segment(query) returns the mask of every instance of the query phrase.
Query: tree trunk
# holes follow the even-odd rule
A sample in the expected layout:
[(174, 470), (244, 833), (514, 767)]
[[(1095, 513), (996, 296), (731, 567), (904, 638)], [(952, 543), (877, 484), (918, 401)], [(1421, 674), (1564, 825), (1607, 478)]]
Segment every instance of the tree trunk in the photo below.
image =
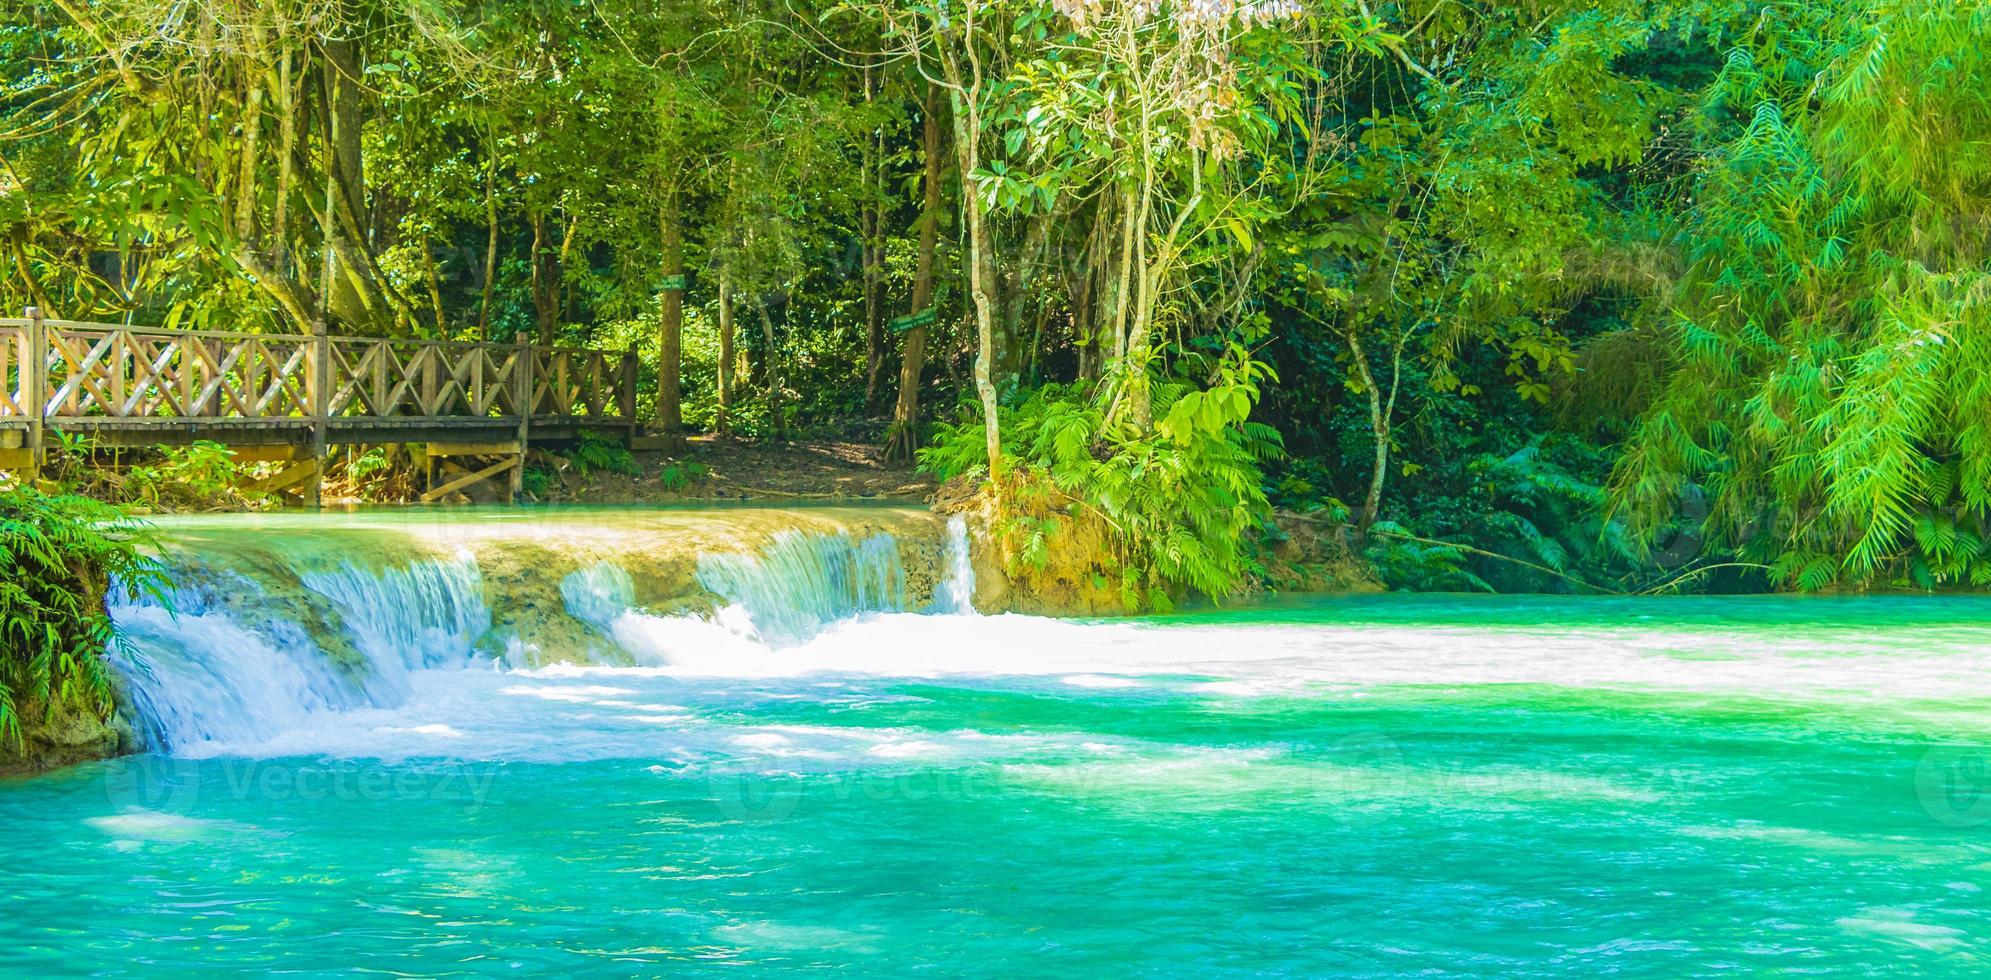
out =
[(487, 229), (487, 240), (483, 266), (481, 298), (479, 310), (479, 338), (487, 342), (492, 340), (490, 320), (498, 249), (498, 215), (495, 196), (495, 133), (487, 148), (484, 195)]
[[(886, 338), (881, 316), (882, 269), (884, 260), (885, 174), (884, 132), (880, 126), (866, 142), (865, 177), (869, 196), (860, 207), (860, 227), (863, 238), (862, 269), (866, 343), (865, 386), (864, 406), (868, 413), (876, 403), (879, 378), (882, 371)], [(878, 88), (872, 67), (867, 63), (865, 70), (865, 98), (867, 105), (875, 101)]]
[(717, 371), (718, 376), (717, 407), (714, 424), (715, 431), (722, 434), (730, 432), (729, 414), (733, 399), (735, 356), (734, 304), (729, 271), (723, 266), (719, 269), (718, 303), (718, 339), (719, 347)]
[(681, 364), (684, 282), (683, 242), (678, 201), (674, 193), (668, 196), (659, 216), (662, 248), (662, 274), (665, 280), (660, 299), (658, 386), (654, 423), (666, 436), (676, 437), (682, 428), (681, 389)]
[[(992, 290), (994, 277), (993, 248), (979, 196), (967, 187), (961, 196), (967, 224), (970, 266), (970, 284), (977, 328), (977, 351), (973, 368), (974, 383), (983, 413), (989, 472), (992, 479), (999, 480), (1002, 475), (1001, 444), (997, 395), (993, 380), (995, 352), (994, 325), (997, 313)], [(963, 123), (957, 114), (957, 145), (973, 143), (977, 138), (977, 123)], [(964, 175), (974, 173), (977, 163), (974, 149), (959, 150)], [(966, 111), (971, 121), (978, 111), (970, 106)]]
[(763, 330), (763, 369), (767, 386), (768, 408), (776, 439), (785, 441), (785, 421), (782, 410), (782, 393), (776, 349), (776, 337), (765, 295), (757, 303)]
[(262, 162), (260, 149), (263, 111), (262, 106), (264, 90), (260, 82), (250, 82), (244, 110), (243, 134), (238, 176), (235, 188), (235, 233), (238, 241), (252, 242), (258, 237), (256, 227), (258, 187), (257, 174)]
[[(999, 366), (1005, 374), (1021, 375), (1034, 354), (1028, 334), (1024, 329), (1026, 303), (1032, 297), (1036, 270), (1041, 266), (1048, 244), (1053, 215), (1045, 212), (1031, 219), (1017, 261), (1004, 279), (1001, 327), (1004, 358)], [(1039, 295), (1038, 300), (1041, 309), (1044, 300)]]
[(1359, 376), (1362, 380), (1368, 397), (1372, 434), (1375, 440), (1372, 474), (1363, 509), (1357, 520), (1353, 536), (1357, 549), (1365, 545), (1369, 528), (1374, 522), (1386, 480), (1390, 439), (1390, 419), (1384, 403), (1382, 390), (1376, 383), (1366, 359), (1366, 352), (1356, 331), (1351, 328), (1345, 334)]
[[(925, 101), (922, 136), (924, 201), (919, 227), (919, 245), (914, 286), (909, 315), (921, 312), (931, 305), (934, 290), (935, 256), (938, 240), (942, 169), (939, 88), (929, 85)], [(920, 380), (924, 367), (929, 327), (915, 326), (906, 332), (902, 353), (898, 393), (892, 422), (887, 434), (886, 454), (890, 460), (911, 462), (920, 443), (918, 408)]]
[(448, 333), (445, 308), (441, 293), (440, 276), (435, 256), (435, 243), (432, 235), (425, 235), (422, 242), (422, 250), (424, 262), (425, 279), (433, 314), (436, 339), (448, 339)]
[(325, 304), (330, 315), (341, 322), (368, 332), (378, 332), (388, 326), (388, 307), (394, 304), (376, 273), (365, 231), (368, 225), (362, 145), (361, 58), (357, 43), (347, 39), (321, 40), (324, 133), (323, 162), (326, 185), (325, 209), (320, 218), (324, 245), (331, 254), (325, 263), (330, 272), (325, 285), (332, 291)]
[(993, 379), (995, 352), (995, 257), (993, 243), (979, 196), (971, 182), (979, 167), (981, 65), (974, 58), (974, 7), (970, 4), (964, 14), (969, 47), (969, 74), (964, 80), (961, 61), (950, 47), (942, 45), (941, 61), (953, 91), (951, 95), (956, 156), (963, 184), (961, 199), (967, 234), (970, 289), (977, 331), (977, 352), (973, 368), (974, 383), (984, 419), (988, 472), (1000, 506), (1003, 471), (997, 397)]
[(342, 81), (333, 62), (331, 46), (327, 46), (320, 76), (319, 119), (322, 149), (321, 165), (323, 184), (322, 212), (318, 215), (321, 234), (320, 301), (321, 318), (328, 322), (363, 323), (365, 319), (359, 300), (341, 266), (340, 255), (344, 233), (335, 216), (342, 206), (343, 191), (339, 181), (340, 148), (339, 113), (333, 108)]
[(533, 235), (530, 266), (531, 290), (539, 341), (543, 345), (555, 344), (558, 319), (558, 271), (556, 255), (547, 239), (547, 215), (535, 212), (530, 219)]

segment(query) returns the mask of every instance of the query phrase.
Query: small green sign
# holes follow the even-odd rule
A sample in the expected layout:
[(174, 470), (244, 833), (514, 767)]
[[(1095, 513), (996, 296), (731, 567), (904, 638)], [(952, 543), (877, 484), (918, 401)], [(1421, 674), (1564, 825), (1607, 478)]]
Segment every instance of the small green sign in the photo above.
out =
[(687, 278), (683, 273), (678, 275), (668, 276), (663, 279), (661, 289), (668, 291), (685, 291)]
[(930, 308), (891, 320), (888, 325), (889, 330), (894, 333), (904, 333), (916, 328), (928, 326), (935, 322), (937, 315), (936, 308)]

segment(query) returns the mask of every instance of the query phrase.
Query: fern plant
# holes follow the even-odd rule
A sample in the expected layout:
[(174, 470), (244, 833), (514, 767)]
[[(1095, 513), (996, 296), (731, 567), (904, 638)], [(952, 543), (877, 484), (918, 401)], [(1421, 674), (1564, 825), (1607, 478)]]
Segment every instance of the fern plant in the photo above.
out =
[(582, 476), (603, 472), (634, 476), (640, 471), (631, 451), (618, 443), (592, 432), (584, 432), (574, 447), (565, 456)]
[(685, 460), (668, 463), (660, 469), (658, 478), (661, 486), (665, 491), (676, 492), (682, 490), (703, 479), (709, 472), (707, 467), (695, 461)]
[(102, 719), (112, 710), (110, 681), (103, 655), (116, 636), (104, 605), (106, 589), (120, 589), (135, 597), (142, 592), (164, 601), (162, 572), (144, 556), (151, 543), (147, 527), (112, 506), (82, 497), (45, 494), (29, 486), (0, 490), (0, 561), (8, 570), (0, 580), (0, 747), (19, 751), (24, 745), (24, 730), (72, 711)]

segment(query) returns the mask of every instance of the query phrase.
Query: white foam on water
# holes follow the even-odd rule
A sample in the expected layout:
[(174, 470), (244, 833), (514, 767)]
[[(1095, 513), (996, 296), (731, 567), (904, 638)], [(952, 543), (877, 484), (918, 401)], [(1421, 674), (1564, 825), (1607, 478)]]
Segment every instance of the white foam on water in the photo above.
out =
[(116, 814), (85, 819), (86, 824), (103, 833), (123, 840), (161, 842), (177, 842), (198, 839), (213, 834), (220, 824), (215, 821), (143, 809), (134, 809)]
[[(907, 677), (1055, 676), (1069, 686), (1107, 690), (1135, 686), (1172, 686), (1199, 695), (1233, 698), (1290, 696), (1325, 687), (1359, 689), (1407, 685), (1441, 688), (1512, 684), (1862, 701), (1889, 700), (1907, 707), (1937, 691), (1944, 702), (1991, 698), (1991, 631), (1893, 627), (1889, 643), (1876, 643), (1812, 629), (1799, 636), (1763, 631), (1672, 632), (1644, 627), (1522, 629), (1318, 624), (1151, 625), (1138, 622), (1076, 622), (1014, 615), (980, 616), (873, 613), (837, 621), (797, 644), (770, 647), (695, 617), (632, 615), (619, 619), (617, 637), (654, 654), (654, 669), (665, 675), (692, 678), (768, 679), (816, 674)], [(618, 667), (580, 667), (579, 672), (613, 673)]]
[[(229, 608), (189, 595), (176, 616), (142, 601), (111, 608), (129, 646), (112, 655), (153, 743), (182, 755), (306, 755), (547, 760), (668, 757), (691, 764), (783, 762), (811, 766), (884, 760), (1016, 761), (1051, 752), (1102, 755), (1128, 773), (1207, 770), (1248, 782), (1229, 760), (1158, 760), (1155, 747), (1098, 736), (796, 725), (743, 728), (739, 720), (771, 705), (909, 698), (879, 687), (879, 679), (1020, 686), (1068, 697), (1193, 697), (1209, 712), (1246, 711), (1270, 698), (1362, 698), (1402, 687), (1441, 692), (1505, 684), (1887, 705), (1931, 725), (1960, 717), (1958, 706), (1991, 700), (1991, 627), (1894, 625), (1882, 635), (1845, 627), (1695, 629), (1638, 621), (1619, 626), (1482, 626), (1313, 623), (1083, 622), (975, 613), (965, 522), (950, 520), (945, 553), (949, 574), (923, 612), (910, 611), (897, 543), (887, 535), (783, 533), (762, 554), (726, 553), (700, 561), (698, 577), (722, 600), (711, 616), (658, 615), (639, 608), (631, 575), (609, 561), (584, 566), (559, 583), (567, 611), (625, 653), (634, 666), (561, 663), (543, 666), (533, 637), (505, 637), (489, 657), (473, 654), (492, 622), (477, 566), (467, 555), (376, 570), (344, 565), (299, 573), (343, 629), (360, 662), (335, 665), (305, 628), (278, 620), (247, 625), (234, 610), (256, 602), (252, 594)], [(1509, 772), (1484, 783), (1460, 776), (1463, 796), (1500, 796), (1526, 781)], [(1593, 791), (1549, 782), (1541, 792), (1582, 795)]]
[(122, 674), (148, 741), (196, 755), (200, 746), (226, 740), (255, 741), (311, 726), (319, 715), (367, 706), (363, 691), (324, 657), (299, 629), (291, 644), (277, 644), (219, 611), (173, 615), (158, 605), (120, 605), (112, 608), (124, 642), (112, 646), (111, 663)]
[(1958, 928), (1918, 920), (1919, 910), (1905, 907), (1870, 907), (1861, 909), (1858, 914), (1837, 919), (1835, 925), (1847, 931), (1881, 938), (1935, 952), (1954, 951), (1964, 944), (1969, 934)]
[(1142, 686), (1142, 681), (1135, 678), (1110, 676), (1098, 674), (1071, 675), (1062, 679), (1063, 683), (1075, 687), (1094, 689), (1122, 689)]

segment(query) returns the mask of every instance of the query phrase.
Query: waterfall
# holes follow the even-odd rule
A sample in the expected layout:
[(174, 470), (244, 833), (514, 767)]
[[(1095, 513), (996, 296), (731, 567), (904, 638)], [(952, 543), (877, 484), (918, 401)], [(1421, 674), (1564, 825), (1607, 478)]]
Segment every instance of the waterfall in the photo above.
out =
[(108, 609), (120, 633), (108, 656), (123, 680), (143, 738), (153, 747), (179, 749), (200, 744), (265, 740), (302, 724), (316, 713), (398, 705), (408, 695), (412, 670), (463, 664), (490, 622), (475, 564), (465, 556), (447, 560), (418, 559), (403, 566), (371, 571), (348, 562), (332, 568), (299, 573), (303, 587), (322, 600), (360, 662), (343, 665), (325, 649), (328, 644), (294, 620), (254, 613), (280, 607), (266, 589), (239, 573), (173, 588), (162, 598), (125, 599), (114, 590)]
[(113, 602), (110, 610), (119, 632), (108, 657), (123, 684), (140, 736), (148, 747), (184, 750), (205, 743), (265, 740), (308, 723), (312, 714), (367, 706), (363, 691), (345, 676), (300, 626), (282, 622), (279, 633), (252, 630), (193, 590), (172, 590), (167, 597), (173, 610), (154, 601)]
[(463, 553), (449, 560), (417, 560), (406, 566), (372, 572), (347, 562), (332, 570), (301, 574), (303, 585), (331, 602), (369, 668), (362, 679), (370, 699), (377, 704), (395, 704), (407, 696), (412, 670), (462, 666), (469, 658), (478, 639), (490, 629), (492, 616), (484, 601), (482, 579), (472, 556)]
[(969, 540), (965, 518), (957, 513), (949, 518), (947, 526), (946, 560), (947, 576), (936, 589), (932, 609), (935, 613), (972, 614), (975, 580), (971, 559)]
[[(525, 668), (529, 660), (583, 662), (618, 651), (608, 662), (663, 668), (738, 667), (806, 655), (805, 644), (844, 621), (883, 614), (972, 612), (973, 581), (965, 523), (955, 517), (940, 538), (906, 546), (889, 530), (781, 530), (765, 537), (760, 548), (685, 549), (684, 530), (667, 528), (665, 538), (631, 537), (619, 555), (596, 554), (560, 576), (557, 549), (540, 559), (480, 566), (474, 534), (450, 528), (443, 549), (416, 539), (400, 546), (340, 536), (338, 529), (287, 542), (279, 536), (231, 538), (225, 559), (180, 560), (164, 599), (116, 597), (107, 607), (119, 632), (108, 657), (120, 680), (124, 706), (148, 746), (181, 754), (228, 752), (231, 746), (267, 745), (286, 733), (326, 723), (327, 717), (363, 709), (401, 707), (415, 694), (426, 671)], [(643, 581), (690, 582), (697, 595), (645, 597), (677, 612), (663, 615), (640, 606), (636, 569), (652, 549), (685, 556), (679, 573), (659, 579), (649, 564)], [(491, 595), (526, 596), (531, 610), (493, 609)], [(903, 553), (919, 555), (922, 584), (913, 596)], [(515, 537), (544, 550), (545, 529), (528, 526)], [(557, 591), (552, 621), (538, 596)], [(509, 593), (486, 580), (486, 574), (500, 574)], [(592, 633), (614, 647), (581, 642)], [(939, 529), (912, 523), (926, 536)]]
[(906, 600), (906, 578), (895, 537), (880, 533), (854, 542), (847, 533), (819, 534), (783, 531), (760, 553), (726, 553), (700, 556), (696, 577), (705, 588), (743, 610), (754, 637), (771, 646), (791, 646), (810, 637), (832, 622), (868, 612), (903, 611)]
[[(560, 584), (567, 612), (609, 639), (639, 663), (658, 666), (737, 661), (802, 644), (835, 623), (866, 614), (902, 612), (908, 609), (907, 578), (897, 538), (884, 532), (854, 540), (849, 534), (783, 531), (759, 552), (721, 552), (700, 555), (695, 577), (719, 602), (710, 616), (652, 615), (636, 607), (634, 582), (624, 569), (603, 561), (572, 572)], [(966, 593), (956, 579), (966, 564), (965, 525), (947, 547), (950, 577), (936, 585), (932, 611), (957, 612)]]
[(658, 667), (670, 665), (687, 654), (723, 651), (734, 657), (751, 656), (755, 648), (748, 639), (753, 633), (751, 625), (736, 608), (721, 609), (710, 619), (692, 616), (656, 616), (636, 607), (634, 581), (625, 570), (609, 562), (599, 562), (570, 573), (561, 582), (560, 590), (567, 613), (599, 633), (640, 665)]
[(560, 589), (564, 604), (570, 615), (603, 633), (610, 633), (616, 620), (629, 612), (635, 605), (633, 580), (628, 573), (618, 566), (607, 562), (598, 562), (571, 573), (562, 580)]

